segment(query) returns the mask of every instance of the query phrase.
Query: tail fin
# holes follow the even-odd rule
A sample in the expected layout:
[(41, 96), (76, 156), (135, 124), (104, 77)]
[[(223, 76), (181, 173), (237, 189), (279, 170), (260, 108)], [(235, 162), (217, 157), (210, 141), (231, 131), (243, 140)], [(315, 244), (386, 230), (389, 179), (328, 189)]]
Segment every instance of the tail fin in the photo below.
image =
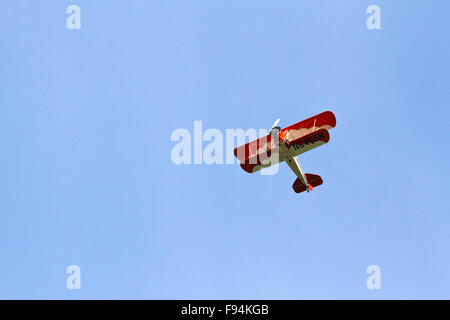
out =
[[(323, 184), (323, 182), (322, 178), (318, 175), (306, 173), (305, 175), (307, 179), (309, 185), (313, 187), (316, 187), (322, 184)], [(309, 188), (311, 190), (308, 185), (308, 187), (298, 178), (297, 178), (294, 183), (292, 187), (296, 193), (300, 193), (305, 191)]]

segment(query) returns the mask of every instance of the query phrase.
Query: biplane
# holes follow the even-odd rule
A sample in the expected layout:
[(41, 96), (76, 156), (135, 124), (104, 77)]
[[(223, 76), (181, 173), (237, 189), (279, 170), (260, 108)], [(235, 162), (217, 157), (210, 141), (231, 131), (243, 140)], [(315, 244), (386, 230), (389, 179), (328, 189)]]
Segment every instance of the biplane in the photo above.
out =
[(334, 115), (331, 111), (326, 111), (282, 129), (278, 125), (280, 119), (277, 119), (270, 130), (269, 134), (265, 136), (238, 147), (234, 149), (234, 155), (239, 159), (241, 168), (248, 173), (253, 173), (280, 162), (286, 162), (297, 177), (292, 187), (296, 193), (306, 192), (312, 191), (314, 187), (320, 186), (323, 182), (321, 177), (315, 174), (305, 173), (299, 163), (297, 156), (329, 142), (330, 136), (328, 131), (336, 126), (336, 119)]

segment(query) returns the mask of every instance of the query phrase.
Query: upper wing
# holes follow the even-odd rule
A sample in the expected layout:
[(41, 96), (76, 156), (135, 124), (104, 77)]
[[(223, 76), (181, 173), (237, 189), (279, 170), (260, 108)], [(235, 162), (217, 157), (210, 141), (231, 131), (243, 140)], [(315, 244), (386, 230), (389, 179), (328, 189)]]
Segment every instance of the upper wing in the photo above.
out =
[(290, 142), (320, 129), (324, 129), (329, 130), (336, 126), (336, 119), (334, 115), (331, 111), (326, 111), (309, 118), (292, 125), (285, 128), (281, 131), (280, 135), (285, 135)]
[(250, 173), (255, 172), (284, 160), (286, 156), (296, 156), (328, 142), (329, 138), (328, 130), (336, 126), (336, 119), (334, 115), (331, 111), (326, 111), (319, 114), (287, 127), (281, 130), (280, 135), (285, 134), (289, 141), (289, 148), (281, 144), (278, 149), (278, 143), (275, 143), (270, 135), (265, 136), (238, 147), (234, 149), (234, 155), (241, 161), (241, 166), (245, 171)]

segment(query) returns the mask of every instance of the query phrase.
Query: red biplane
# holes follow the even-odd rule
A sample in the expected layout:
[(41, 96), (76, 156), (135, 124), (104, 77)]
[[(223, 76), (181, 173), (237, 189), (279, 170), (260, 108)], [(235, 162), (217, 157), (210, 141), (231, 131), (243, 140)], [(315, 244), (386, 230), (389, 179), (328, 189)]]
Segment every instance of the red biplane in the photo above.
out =
[(267, 136), (255, 140), (234, 149), (234, 154), (241, 162), (241, 166), (247, 173), (252, 173), (280, 162), (285, 161), (296, 175), (298, 177), (293, 184), (293, 188), (296, 193), (300, 193), (304, 191), (312, 191), (314, 187), (321, 185), (323, 181), (319, 175), (304, 173), (297, 158), (297, 156), (324, 144), (328, 142), (330, 137), (328, 130), (336, 126), (336, 119), (334, 115), (331, 111), (326, 111), (319, 114), (282, 129), (277, 126), (280, 119), (277, 119)]

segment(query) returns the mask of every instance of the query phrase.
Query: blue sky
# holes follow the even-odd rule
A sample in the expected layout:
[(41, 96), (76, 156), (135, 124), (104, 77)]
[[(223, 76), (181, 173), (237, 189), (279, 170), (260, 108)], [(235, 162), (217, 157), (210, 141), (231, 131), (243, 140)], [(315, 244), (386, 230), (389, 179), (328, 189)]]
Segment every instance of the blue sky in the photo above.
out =
[[(450, 66), (448, 1), (226, 1), (7, 1), (1, 2), (0, 127), (0, 213), (0, 298), (119, 299), (249, 299), (341, 299), (450, 298), (450, 209), (448, 198)], [(331, 132), (330, 143), (299, 157), (306, 172), (321, 174), (325, 183), (310, 194), (295, 194), (291, 188), (295, 176), (284, 163), (276, 176), (248, 175), (236, 165), (174, 165), (171, 161), (171, 133), (177, 128), (193, 129), (193, 120), (203, 120), (203, 128), (268, 128), (279, 116), (284, 127), (325, 110), (334, 111), (338, 124)], [(81, 30), (67, 30), (65, 9), (73, 3), (81, 7)], [(75, 263), (81, 267), (81, 290), (66, 289), (66, 267)], [(366, 289), (366, 268), (373, 263), (381, 267), (381, 290)], [(368, 30), (366, 8), (372, 4), (380, 5), (382, 30)]]

